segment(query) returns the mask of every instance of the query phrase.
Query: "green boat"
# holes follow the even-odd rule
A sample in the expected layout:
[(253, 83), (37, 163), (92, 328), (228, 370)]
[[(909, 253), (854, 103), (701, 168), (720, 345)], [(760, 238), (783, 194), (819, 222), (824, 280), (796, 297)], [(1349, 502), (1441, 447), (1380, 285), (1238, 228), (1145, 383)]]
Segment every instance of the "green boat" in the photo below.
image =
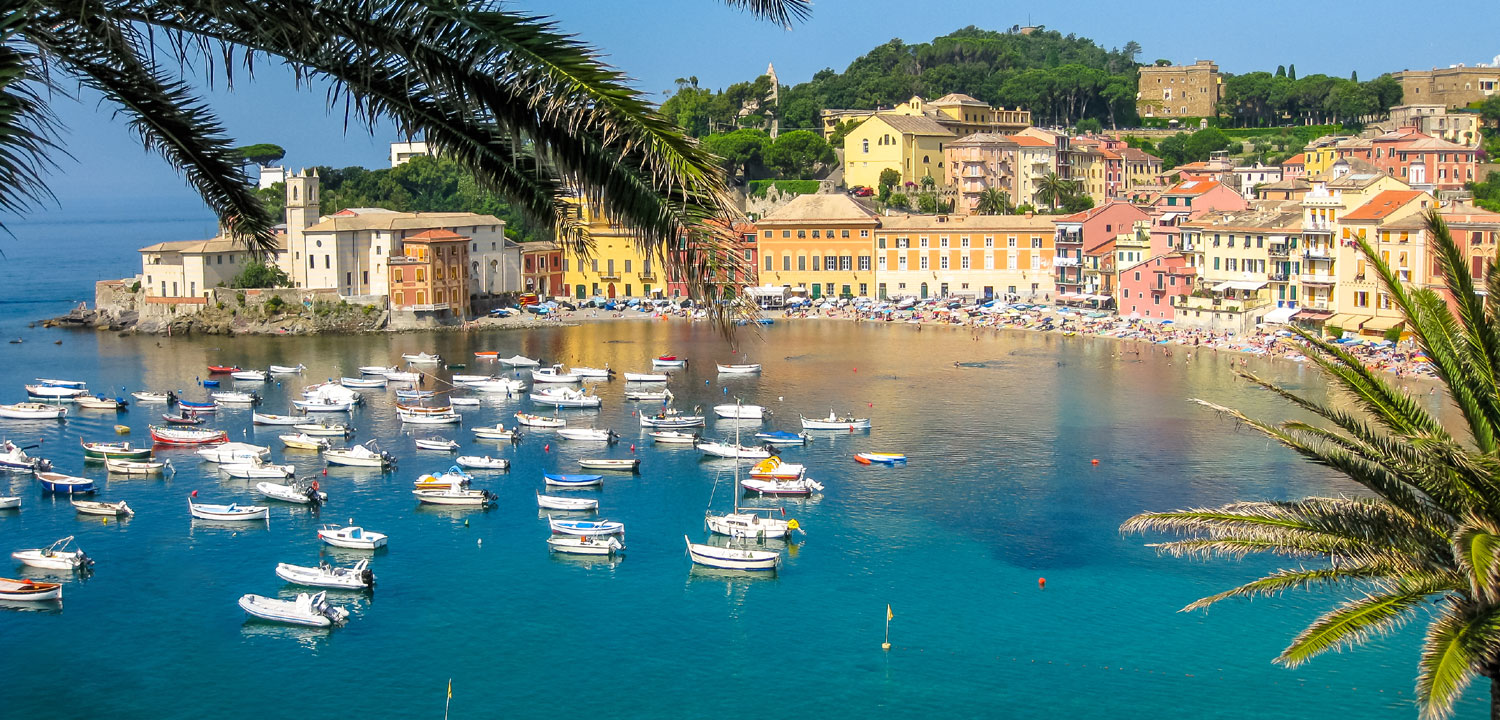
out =
[(464, 363), (452, 363), (446, 365), (446, 368), (451, 370), (454, 369), (464, 369), (468, 366)]
[(111, 443), (99, 442), (85, 442), (80, 439), (80, 443), (84, 449), (85, 459), (94, 460), (114, 459), (121, 460), (140, 460), (152, 458), (152, 448), (148, 446), (140, 448), (134, 447), (128, 442)]

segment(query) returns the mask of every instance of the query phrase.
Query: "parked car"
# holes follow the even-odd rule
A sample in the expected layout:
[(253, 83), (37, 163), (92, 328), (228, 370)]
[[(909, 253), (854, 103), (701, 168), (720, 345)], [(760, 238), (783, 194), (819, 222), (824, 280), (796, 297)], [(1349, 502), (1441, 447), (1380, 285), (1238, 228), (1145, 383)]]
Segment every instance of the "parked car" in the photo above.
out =
[(854, 195), (860, 197), (871, 197), (874, 193), (873, 189), (868, 187), (859, 187), (854, 190)]

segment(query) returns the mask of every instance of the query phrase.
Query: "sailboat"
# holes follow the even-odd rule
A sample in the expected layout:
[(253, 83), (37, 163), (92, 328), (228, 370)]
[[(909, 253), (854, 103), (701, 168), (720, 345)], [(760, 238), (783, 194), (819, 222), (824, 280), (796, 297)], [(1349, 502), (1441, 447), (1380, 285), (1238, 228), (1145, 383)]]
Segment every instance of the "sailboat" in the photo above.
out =
[[(784, 538), (799, 527), (795, 520), (782, 520), (771, 516), (768, 509), (765, 517), (755, 514), (759, 509), (742, 513), (738, 505), (739, 469), (737, 462), (734, 471), (734, 509), (732, 513), (715, 516), (710, 509), (706, 514), (706, 524), (711, 532), (736, 538), (747, 539)], [(781, 556), (780, 551), (760, 550), (695, 543), (684, 536), (690, 558), (694, 564), (721, 569), (751, 571), (774, 571), (779, 567)], [(736, 445), (739, 440), (739, 431), (736, 427)]]

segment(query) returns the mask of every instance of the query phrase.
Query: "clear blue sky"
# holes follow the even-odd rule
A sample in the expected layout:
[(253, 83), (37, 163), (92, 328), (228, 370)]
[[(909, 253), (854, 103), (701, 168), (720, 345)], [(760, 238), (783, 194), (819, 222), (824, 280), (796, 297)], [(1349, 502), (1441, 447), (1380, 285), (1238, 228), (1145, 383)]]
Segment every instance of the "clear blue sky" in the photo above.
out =
[[(862, 52), (895, 36), (914, 44), (971, 24), (992, 30), (1030, 23), (1091, 38), (1107, 48), (1139, 41), (1147, 61), (1160, 57), (1180, 62), (1214, 58), (1229, 73), (1296, 64), (1300, 74), (1319, 72), (1343, 76), (1356, 69), (1365, 80), (1386, 71), (1489, 61), (1500, 53), (1493, 26), (1493, 0), (1454, 0), (1440, 7), (1442, 19), (1422, 20), (1423, 7), (1378, 0), (1357, 5), (1281, 0), (1234, 4), (1218, 2), (1148, 4), (1056, 1), (1044, 4), (942, 0), (826, 0), (815, 5), (813, 19), (789, 32), (761, 23), (712, 0), (522, 0), (509, 6), (553, 15), (568, 32), (599, 48), (659, 102), (675, 78), (695, 74), (703, 86), (716, 88), (757, 76), (773, 61), (783, 84), (797, 84), (825, 66), (841, 70)], [(244, 142), (273, 142), (288, 148), (288, 165), (383, 166), (394, 131), (385, 125), (374, 138), (357, 126), (345, 133), (342, 111), (329, 112), (322, 89), (297, 91), (285, 70), (262, 65), (255, 82), (241, 82), (233, 93), (214, 91), (208, 96), (232, 134)], [(83, 102), (59, 101), (55, 107), (68, 130), (62, 142), (75, 159), (61, 159), (50, 183), (66, 212), (111, 196), (188, 210), (201, 206), (172, 169), (147, 152), (107, 107), (88, 97)]]

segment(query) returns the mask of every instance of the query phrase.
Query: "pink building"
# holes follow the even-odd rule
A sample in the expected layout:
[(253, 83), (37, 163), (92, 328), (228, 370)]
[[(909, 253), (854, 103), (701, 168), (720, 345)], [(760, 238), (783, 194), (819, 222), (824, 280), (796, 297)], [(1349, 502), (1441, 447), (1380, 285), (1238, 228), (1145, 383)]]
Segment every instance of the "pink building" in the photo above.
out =
[(1306, 176), (1305, 153), (1298, 153), (1285, 161), (1281, 164), (1282, 172), (1282, 180), (1286, 181)]
[(1173, 185), (1159, 195), (1152, 205), (1151, 213), (1155, 220), (1152, 227), (1151, 256), (1160, 255), (1182, 249), (1179, 225), (1183, 222), (1195, 219), (1208, 212), (1244, 210), (1248, 208), (1248, 201), (1236, 191), (1220, 182), (1209, 180), (1186, 180)]
[(1404, 127), (1372, 139), (1351, 141), (1337, 146), (1339, 158), (1358, 158), (1371, 163), (1381, 170), (1417, 189), (1426, 189), (1426, 185), (1438, 190), (1459, 190), (1466, 182), (1475, 181), (1478, 147), (1469, 147), (1426, 135), (1411, 127)]
[(1156, 320), (1175, 320), (1174, 306), (1185, 302), (1184, 298), (1191, 292), (1196, 274), (1196, 269), (1188, 266), (1186, 256), (1179, 253), (1153, 256), (1144, 262), (1125, 268), (1119, 272), (1117, 306), (1120, 317)]
[[(1113, 262), (1103, 256), (1112, 255), (1116, 236), (1134, 232), (1135, 222), (1149, 220), (1150, 216), (1146, 211), (1128, 202), (1113, 201), (1092, 209), (1058, 218), (1054, 262), (1056, 291), (1060, 294), (1096, 293), (1109, 286), (1097, 276), (1105, 269), (1103, 265)], [(1092, 268), (1085, 258), (1093, 258), (1096, 264)]]

